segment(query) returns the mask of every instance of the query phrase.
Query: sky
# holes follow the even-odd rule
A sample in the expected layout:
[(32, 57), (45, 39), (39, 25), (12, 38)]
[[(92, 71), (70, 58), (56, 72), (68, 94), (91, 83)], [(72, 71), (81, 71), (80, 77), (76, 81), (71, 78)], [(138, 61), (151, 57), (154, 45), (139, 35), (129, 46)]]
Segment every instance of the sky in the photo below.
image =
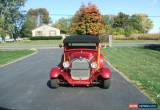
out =
[(154, 26), (150, 33), (156, 33), (160, 32), (160, 0), (28, 0), (23, 8), (26, 11), (31, 8), (35, 9), (36, 8), (45, 8), (49, 11), (50, 17), (51, 17), (53, 22), (57, 21), (59, 18), (64, 17), (70, 17), (75, 14), (75, 13), (79, 8), (82, 4), (92, 3), (96, 5), (100, 11), (102, 15), (116, 15), (120, 12), (123, 12), (130, 15), (137, 13), (143, 13), (148, 15), (153, 22)]

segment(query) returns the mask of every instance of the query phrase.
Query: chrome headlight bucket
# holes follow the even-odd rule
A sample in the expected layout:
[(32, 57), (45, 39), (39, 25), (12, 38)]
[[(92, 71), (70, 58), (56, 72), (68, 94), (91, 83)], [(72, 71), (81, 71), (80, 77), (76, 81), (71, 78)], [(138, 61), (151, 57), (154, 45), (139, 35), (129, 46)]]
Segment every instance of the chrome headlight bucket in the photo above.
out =
[(91, 68), (93, 68), (94, 69), (98, 67), (98, 64), (96, 62), (92, 62), (91, 64)]
[(70, 64), (68, 61), (64, 61), (66, 62), (63, 62), (63, 67), (65, 68), (69, 68)]

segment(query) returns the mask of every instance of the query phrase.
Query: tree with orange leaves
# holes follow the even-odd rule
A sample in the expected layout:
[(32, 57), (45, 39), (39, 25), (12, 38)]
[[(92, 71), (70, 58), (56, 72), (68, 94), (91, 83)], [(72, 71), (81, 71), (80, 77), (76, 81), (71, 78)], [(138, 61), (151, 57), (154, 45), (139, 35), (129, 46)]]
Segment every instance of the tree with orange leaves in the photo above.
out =
[(90, 3), (87, 5), (82, 5), (78, 11), (76, 13), (72, 20), (71, 27), (71, 31), (73, 34), (88, 35), (98, 35), (104, 33), (105, 30), (104, 29), (103, 18), (101, 14), (100, 13), (100, 12), (96, 6), (96, 5)]

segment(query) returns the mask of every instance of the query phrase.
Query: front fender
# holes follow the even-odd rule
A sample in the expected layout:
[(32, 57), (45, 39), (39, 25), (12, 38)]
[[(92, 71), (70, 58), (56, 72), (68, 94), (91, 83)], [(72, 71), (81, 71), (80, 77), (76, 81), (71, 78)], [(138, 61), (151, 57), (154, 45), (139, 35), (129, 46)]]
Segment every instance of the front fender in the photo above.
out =
[(50, 78), (53, 79), (57, 78), (59, 75), (61, 71), (60, 67), (55, 67), (51, 69), (50, 74)]
[(103, 79), (107, 79), (111, 78), (111, 74), (112, 76), (110, 69), (107, 67), (106, 67), (101, 70), (101, 74), (100, 74)]

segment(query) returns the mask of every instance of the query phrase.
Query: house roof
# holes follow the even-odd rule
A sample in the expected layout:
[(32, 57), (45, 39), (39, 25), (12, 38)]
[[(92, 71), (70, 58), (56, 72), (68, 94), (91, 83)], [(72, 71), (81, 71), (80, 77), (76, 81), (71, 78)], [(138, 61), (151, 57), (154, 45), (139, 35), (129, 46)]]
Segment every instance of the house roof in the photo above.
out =
[(43, 27), (49, 27), (53, 29), (60, 30), (56, 28), (46, 24), (44, 24), (42, 25), (37, 27), (32, 30), (32, 31), (37, 30)]
[(69, 36), (64, 39), (63, 42), (64, 43), (99, 43), (100, 41), (99, 37), (98, 36), (84, 35), (72, 35), (74, 36)]

